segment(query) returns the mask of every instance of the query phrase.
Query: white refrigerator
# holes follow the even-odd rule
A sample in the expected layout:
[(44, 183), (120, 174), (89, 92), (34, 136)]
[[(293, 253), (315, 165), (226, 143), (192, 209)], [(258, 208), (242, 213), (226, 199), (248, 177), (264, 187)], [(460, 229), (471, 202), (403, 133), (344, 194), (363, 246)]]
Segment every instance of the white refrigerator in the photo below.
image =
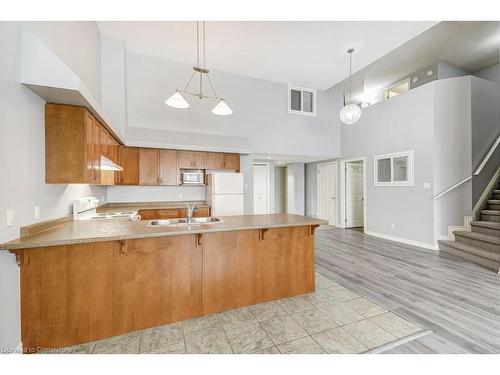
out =
[(213, 172), (208, 174), (208, 183), (206, 191), (206, 198), (207, 202), (211, 207), (212, 216), (226, 216), (243, 215), (244, 211), (244, 201), (243, 194), (244, 190), (243, 173), (237, 173)]

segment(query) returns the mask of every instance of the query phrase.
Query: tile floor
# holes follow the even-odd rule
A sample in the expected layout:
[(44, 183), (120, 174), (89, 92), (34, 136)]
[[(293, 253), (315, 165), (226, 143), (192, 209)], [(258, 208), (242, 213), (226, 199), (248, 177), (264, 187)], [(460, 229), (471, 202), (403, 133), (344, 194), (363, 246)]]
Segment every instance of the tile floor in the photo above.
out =
[(316, 277), (316, 292), (309, 294), (232, 310), (195, 319), (161, 326), (76, 346), (55, 350), (56, 353), (167, 353), (174, 354), (189, 353), (193, 354), (210, 353), (298, 354), (333, 353), (362, 353), (419, 332), (423, 329), (361, 296), (343, 287), (317, 272)]

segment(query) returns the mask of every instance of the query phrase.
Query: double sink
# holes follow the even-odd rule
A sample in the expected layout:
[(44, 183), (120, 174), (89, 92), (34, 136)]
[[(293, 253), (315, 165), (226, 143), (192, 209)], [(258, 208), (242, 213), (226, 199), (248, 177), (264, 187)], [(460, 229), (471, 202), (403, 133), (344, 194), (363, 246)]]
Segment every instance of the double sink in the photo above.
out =
[(224, 222), (220, 218), (212, 217), (194, 217), (189, 220), (186, 218), (171, 219), (163, 220), (154, 220), (149, 223), (148, 226), (166, 226), (189, 225), (193, 225), (210, 224)]

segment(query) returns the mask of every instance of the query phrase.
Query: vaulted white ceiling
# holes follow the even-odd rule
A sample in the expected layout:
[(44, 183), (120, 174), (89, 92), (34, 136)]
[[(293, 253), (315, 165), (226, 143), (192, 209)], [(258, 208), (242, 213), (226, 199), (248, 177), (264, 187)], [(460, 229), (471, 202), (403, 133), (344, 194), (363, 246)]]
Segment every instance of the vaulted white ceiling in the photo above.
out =
[[(348, 57), (345, 51), (349, 48), (355, 48), (353, 59), (353, 72), (361, 69), (438, 23), (424, 21), (384, 22), (378, 21), (348, 22), (344, 21), (312, 22), (247, 22), (219, 21), (206, 23), (206, 64), (210, 69), (277, 82), (294, 84), (319, 89), (326, 89), (343, 80), (348, 74)], [(179, 21), (137, 22), (98, 22), (101, 35), (123, 40), (128, 51), (164, 58), (172, 61), (195, 64), (196, 59), (195, 36), (195, 22)]]

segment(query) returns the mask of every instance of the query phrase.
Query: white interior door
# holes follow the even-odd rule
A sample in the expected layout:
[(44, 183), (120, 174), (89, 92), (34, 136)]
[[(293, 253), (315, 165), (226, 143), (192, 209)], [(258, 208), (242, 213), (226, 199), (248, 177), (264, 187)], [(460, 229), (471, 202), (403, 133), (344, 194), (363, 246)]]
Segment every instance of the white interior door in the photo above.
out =
[(254, 165), (254, 214), (268, 214), (268, 165)]
[(351, 163), (349, 162), (344, 165), (346, 166), (345, 173), (345, 182), (346, 198), (345, 203), (346, 221), (345, 223), (347, 228), (352, 227), (362, 227), (364, 222), (363, 217), (364, 212), (363, 207), (364, 194), (363, 189), (363, 163)]
[(330, 225), (336, 225), (336, 197), (337, 185), (336, 181), (337, 175), (337, 163), (330, 163), (328, 164), (318, 165), (317, 192), (317, 216), (321, 219), (328, 220)]

